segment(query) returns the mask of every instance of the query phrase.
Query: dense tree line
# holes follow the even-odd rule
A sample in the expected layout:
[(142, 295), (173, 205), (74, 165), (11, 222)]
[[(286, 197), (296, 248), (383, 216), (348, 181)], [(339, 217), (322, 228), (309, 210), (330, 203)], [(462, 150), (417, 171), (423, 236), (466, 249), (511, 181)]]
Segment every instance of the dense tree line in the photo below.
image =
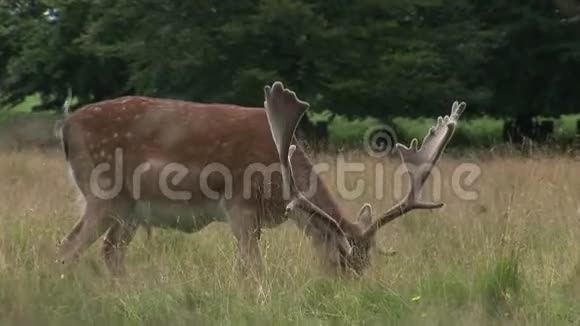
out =
[(287, 0), (97, 0), (4, 0), (0, 5), (0, 97), (4, 104), (16, 103), (31, 94), (41, 93), (43, 102), (39, 110), (63, 103), (69, 86), (82, 103), (128, 94), (137, 94), (212, 102), (228, 102), (246, 105), (262, 105), (262, 85), (280, 79), (312, 103), (312, 110), (325, 109), (351, 116), (374, 116), (385, 120), (396, 115), (431, 116), (456, 99), (467, 100), (471, 113), (505, 116), (550, 115), (576, 111), (580, 102), (580, 28), (575, 16), (576, 0), (505, 1), (501, 0), (366, 0), (357, 1)]

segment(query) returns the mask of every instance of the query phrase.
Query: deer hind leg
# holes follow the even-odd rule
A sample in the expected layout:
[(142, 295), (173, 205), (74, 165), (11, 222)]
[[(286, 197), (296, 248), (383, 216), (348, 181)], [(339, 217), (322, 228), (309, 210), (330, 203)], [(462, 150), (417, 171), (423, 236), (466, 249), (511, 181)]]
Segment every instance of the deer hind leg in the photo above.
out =
[(128, 246), (134, 237), (139, 226), (135, 220), (131, 219), (119, 219), (114, 221), (113, 225), (109, 229), (106, 234), (103, 241), (102, 253), (107, 266), (107, 267), (113, 276), (120, 276), (125, 274), (124, 260), (128, 247)]
[(58, 252), (59, 261), (64, 264), (68, 264), (76, 262), (83, 251), (87, 249), (103, 234), (114, 224), (117, 218), (124, 218), (129, 211), (130, 206), (122, 201), (107, 201), (88, 197), (84, 213), (66, 237), (62, 241), (59, 247)]
[(236, 214), (232, 217), (230, 223), (233, 233), (237, 241), (238, 257), (237, 263), (241, 273), (246, 276), (252, 276), (258, 279), (263, 273), (263, 264), (258, 242), (260, 235), (260, 226), (256, 217), (256, 211), (249, 209), (242, 209), (234, 213)]

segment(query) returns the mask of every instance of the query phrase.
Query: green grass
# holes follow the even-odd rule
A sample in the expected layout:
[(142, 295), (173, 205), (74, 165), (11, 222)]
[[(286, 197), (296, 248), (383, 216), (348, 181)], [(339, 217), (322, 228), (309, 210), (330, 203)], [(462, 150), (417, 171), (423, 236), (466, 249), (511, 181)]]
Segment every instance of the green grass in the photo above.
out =
[(33, 106), (38, 104), (39, 102), (40, 104), (40, 96), (38, 95), (32, 95), (27, 97), (26, 97), (22, 102), (14, 106), (10, 107), (1, 108), (2, 112), (7, 113), (30, 113)]
[[(580, 321), (580, 229), (577, 200), (580, 196), (580, 176), (576, 161), (562, 157), (525, 159), (519, 158), (497, 158), (478, 162), (484, 174), (474, 187), (480, 194), (476, 201), (460, 200), (445, 181), (441, 199), (448, 205), (439, 211), (412, 213), (380, 230), (378, 248), (396, 250), (394, 257), (374, 253), (372, 266), (361, 279), (342, 278), (326, 273), (320, 266), (308, 240), (290, 223), (265, 232), (260, 244), (267, 273), (258, 284), (244, 279), (235, 269), (235, 243), (227, 225), (214, 224), (195, 234), (155, 230), (151, 242), (140, 232), (130, 247), (127, 259), (128, 276), (115, 280), (109, 276), (100, 257), (100, 242), (95, 243), (73, 270), (66, 270), (54, 263), (56, 244), (72, 226), (78, 217), (77, 193), (68, 177), (61, 153), (26, 152), (0, 154), (0, 256), (0, 325), (196, 325), (488, 325), (577, 325)], [(386, 193), (389, 199), (376, 202), (371, 189), (361, 198), (340, 203), (347, 213), (354, 214), (362, 202), (371, 201), (379, 213), (393, 204), (392, 190), (387, 182)], [(443, 177), (447, 179), (460, 161), (446, 159), (441, 165)], [(359, 159), (372, 167), (376, 162), (359, 153), (348, 153), (352, 159)], [(385, 165), (386, 177), (397, 167), (394, 162)], [(316, 161), (332, 159), (327, 155), (319, 155)], [(361, 177), (372, 180), (372, 169)], [(325, 179), (333, 185), (333, 176), (325, 174)]]
[(52, 123), (57, 116), (59, 115), (58, 112), (49, 111), (45, 112), (32, 112), (31, 110), (34, 105), (38, 104), (40, 100), (38, 96), (29, 96), (22, 102), (12, 107), (0, 108), (0, 129), (3, 125), (6, 126), (15, 122), (30, 119), (48, 119), (49, 123)]

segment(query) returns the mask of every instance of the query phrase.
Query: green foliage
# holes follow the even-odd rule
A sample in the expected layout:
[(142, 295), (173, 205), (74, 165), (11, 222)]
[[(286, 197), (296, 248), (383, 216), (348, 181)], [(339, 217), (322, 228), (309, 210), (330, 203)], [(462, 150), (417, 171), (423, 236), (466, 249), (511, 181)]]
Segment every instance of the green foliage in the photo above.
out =
[(570, 115), (563, 115), (560, 120), (560, 123), (558, 124), (556, 132), (559, 134), (560, 138), (565, 140), (569, 140), (573, 139), (576, 134), (577, 123), (580, 119), (580, 114), (572, 114)]
[[(460, 124), (452, 142), (452, 146), (469, 147), (488, 147), (502, 143), (503, 120), (489, 117), (482, 117), (467, 120)], [(379, 120), (371, 118), (350, 120), (343, 116), (335, 116), (329, 123), (329, 143), (335, 147), (360, 147), (364, 142), (366, 132), (372, 128), (381, 124)], [(397, 142), (408, 143), (414, 138), (423, 139), (428, 129), (434, 124), (435, 120), (428, 118), (419, 118), (395, 117), (389, 125), (389, 126), (396, 131)], [(565, 125), (565, 133), (561, 134), (557, 133), (558, 140), (564, 140), (575, 133), (575, 129), (570, 130), (572, 121), (575, 127), (575, 121), (568, 116), (566, 119), (562, 119), (560, 123)]]
[[(580, 46), (577, 26), (562, 24), (550, 1), (535, 2), (416, 0), (363, 1), (277, 0), (210, 1), (147, 0), (139, 2), (127, 0), (112, 1), (60, 0), (46, 1), (4, 1), (0, 7), (0, 99), (5, 103), (14, 104), (33, 94), (41, 94), (41, 104), (38, 109), (54, 108), (56, 103), (63, 103), (69, 85), (81, 104), (127, 94), (136, 94), (212, 102), (227, 102), (245, 105), (262, 106), (261, 87), (275, 80), (283, 80), (313, 105), (311, 109), (332, 108), (333, 112), (352, 118), (371, 116), (383, 121), (402, 116), (410, 117), (433, 116), (456, 99), (466, 100), (470, 104), (469, 115), (485, 114), (495, 116), (526, 114), (550, 116), (576, 111), (580, 99), (576, 79), (580, 72)], [(46, 14), (55, 9), (53, 17)]]
[(380, 124), (378, 120), (370, 118), (350, 120), (343, 116), (336, 116), (329, 125), (329, 143), (337, 147), (346, 146), (360, 146), (364, 141), (365, 133), (373, 127)]

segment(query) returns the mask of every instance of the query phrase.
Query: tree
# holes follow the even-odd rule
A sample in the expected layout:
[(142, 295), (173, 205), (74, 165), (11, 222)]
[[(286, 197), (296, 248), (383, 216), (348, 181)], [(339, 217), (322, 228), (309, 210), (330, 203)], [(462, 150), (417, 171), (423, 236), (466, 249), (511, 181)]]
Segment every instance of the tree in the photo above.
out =
[(74, 94), (83, 103), (122, 94), (127, 78), (124, 69), (124, 62), (100, 56), (89, 48), (82, 46), (81, 37), (87, 25), (92, 8), (91, 2), (70, 0), (53, 1), (49, 4), (42, 1), (14, 1), (0, 8), (2, 15), (11, 17), (1, 23), (2, 36), (9, 40), (9, 55), (0, 64), (6, 76), (0, 84), (2, 105), (16, 104), (27, 96), (36, 93), (41, 95), (42, 102), (38, 109), (50, 109), (61, 106), (66, 96), (68, 88), (72, 87)]
[(169, 97), (204, 102), (224, 102), (256, 106), (262, 106), (261, 86), (280, 79), (312, 104), (312, 110), (327, 110), (353, 117), (372, 116), (386, 120), (396, 116), (433, 116), (455, 99), (465, 100), (470, 104), (469, 114), (526, 117), (574, 112), (579, 95), (575, 86), (580, 67), (580, 48), (577, 25), (563, 24), (554, 4), (569, 16), (572, 0), (529, 1), (437, 0), (364, 0), (360, 1), (284, 0), (214, 0), (194, 1), (170, 0), (103, 0), (97, 1), (75, 0), (29, 1), (21, 0), (2, 7), (0, 31), (0, 62), (2, 101), (13, 103), (34, 92), (62, 103), (70, 85), (82, 103), (129, 94)]

